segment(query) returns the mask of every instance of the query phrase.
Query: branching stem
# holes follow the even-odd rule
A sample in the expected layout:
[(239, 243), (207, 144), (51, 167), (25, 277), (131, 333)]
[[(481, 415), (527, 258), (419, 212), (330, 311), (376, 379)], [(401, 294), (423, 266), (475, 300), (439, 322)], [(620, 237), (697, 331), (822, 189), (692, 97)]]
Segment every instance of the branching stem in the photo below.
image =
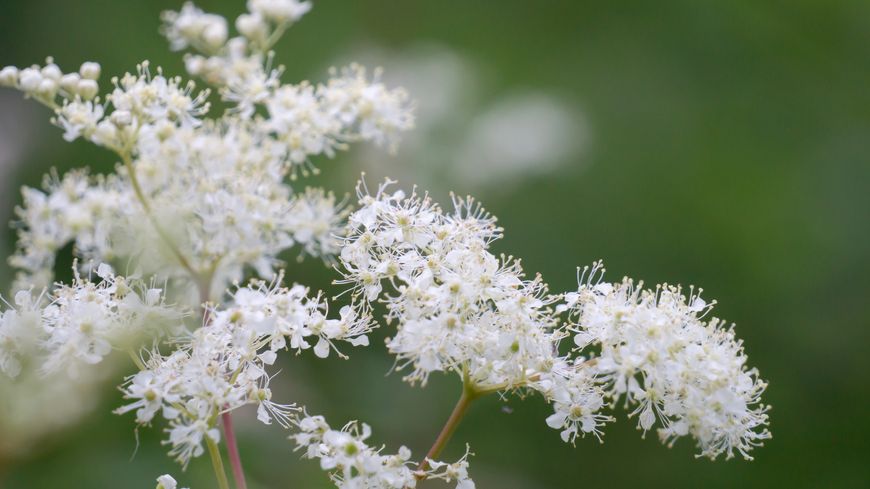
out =
[(450, 416), (427, 454), (425, 459), (418, 465), (416, 477), (420, 480), (427, 478), (425, 472), (430, 468), (429, 460), (434, 460), (440, 455), (452, 437), (468, 410), (472, 401), (487, 393), (476, 390), (475, 386), (466, 380), (463, 384), (463, 391)]

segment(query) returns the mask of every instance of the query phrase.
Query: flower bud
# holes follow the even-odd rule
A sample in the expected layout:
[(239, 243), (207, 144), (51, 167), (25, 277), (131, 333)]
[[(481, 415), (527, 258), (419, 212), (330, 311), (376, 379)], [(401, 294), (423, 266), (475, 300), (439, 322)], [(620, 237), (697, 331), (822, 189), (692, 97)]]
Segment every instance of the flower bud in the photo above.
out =
[(34, 68), (26, 68), (20, 72), (19, 85), (24, 92), (35, 92), (39, 86), (43, 79), (43, 77), (39, 70)]
[(118, 127), (122, 127), (130, 125), (132, 122), (132, 116), (130, 112), (125, 110), (116, 110), (111, 114), (110, 118), (113, 123)]
[(198, 76), (202, 75), (205, 67), (205, 60), (202, 56), (191, 55), (184, 58), (186, 71), (193, 76)]
[(235, 24), (238, 31), (247, 38), (256, 41), (262, 41), (268, 36), (268, 27), (261, 16), (258, 14), (242, 14), (237, 19)]
[(54, 97), (58, 89), (58, 84), (55, 80), (48, 78), (43, 78), (39, 84), (36, 91), (39, 95), (47, 97)]
[(83, 78), (93, 80), (97, 80), (99, 77), (101, 72), (101, 68), (99, 64), (95, 62), (85, 62), (80, 66), (79, 72)]
[(70, 73), (62, 76), (59, 83), (60, 87), (68, 93), (72, 95), (78, 93), (77, 88), (79, 82), (81, 78), (77, 73)]
[(59, 82), (63, 74), (59, 67), (55, 64), (51, 63), (41, 69), (42, 76), (56, 82)]
[(117, 129), (114, 124), (106, 120), (104, 120), (98, 123), (94, 132), (91, 137), (92, 141), (103, 146), (110, 146), (114, 144), (117, 138)]
[(205, 27), (202, 33), (202, 38), (208, 46), (215, 49), (219, 48), (226, 42), (228, 35), (227, 25), (221, 18), (220, 21), (216, 21), (209, 24)]
[(7, 66), (0, 70), (0, 86), (13, 87), (17, 85), (18, 81), (19, 71), (16, 67), (12, 66)]
[(90, 100), (94, 98), (97, 94), (99, 90), (98, 84), (95, 80), (91, 79), (82, 79), (77, 82), (76, 91), (82, 98), (86, 100)]

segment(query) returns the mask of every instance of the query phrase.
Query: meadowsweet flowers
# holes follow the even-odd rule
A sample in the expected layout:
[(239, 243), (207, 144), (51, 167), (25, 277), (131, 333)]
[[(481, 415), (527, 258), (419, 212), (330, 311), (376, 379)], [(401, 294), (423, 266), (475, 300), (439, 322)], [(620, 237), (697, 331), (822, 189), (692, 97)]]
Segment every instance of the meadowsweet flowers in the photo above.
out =
[(726, 328), (721, 320), (714, 318), (707, 321), (703, 319), (714, 305), (705, 301), (692, 289), (687, 297), (680, 288), (666, 285), (648, 290), (628, 279), (615, 283), (602, 282), (599, 273), (603, 271), (597, 263), (587, 274), (576, 293), (567, 294), (565, 306), (575, 318), (573, 327), (575, 343), (581, 348), (593, 343), (602, 349), (593, 369), (605, 383), (614, 402), (624, 397), (626, 402), (635, 407), (631, 415), (638, 415), (638, 426), (646, 432), (658, 421), (660, 438), (671, 445), (677, 438), (690, 434), (696, 439), (703, 456), (714, 458), (723, 453), (730, 459), (736, 452), (748, 459), (752, 458), (748, 452), (771, 435), (766, 429), (768, 407), (759, 401), (766, 386), (755, 369), (748, 369), (741, 342), (735, 338), (733, 328)]
[(232, 304), (222, 307), (210, 306), (206, 316), (206, 325), (173, 340), (177, 346), (171, 354), (165, 355), (156, 350), (150, 352), (140, 372), (130, 377), (122, 388), (124, 396), (130, 403), (116, 410), (118, 414), (135, 411), (138, 424), (149, 424), (158, 412), (170, 423), (168, 444), (172, 446), (171, 452), (185, 467), (190, 459), (204, 453), (203, 442), (210, 440), (215, 443), (220, 442), (220, 432), (215, 426), (219, 416), (249, 404), (257, 405), (257, 419), (266, 424), (276, 423), (288, 429), (294, 418), (295, 406), (273, 402), (269, 383), (271, 378), (265, 369), (275, 361), (278, 351), (290, 348), (298, 352), (311, 348), (318, 357), (325, 358), (336, 347), (335, 342), (345, 341), (353, 345), (368, 345), (369, 317), (357, 317), (351, 308), (343, 309), (339, 319), (327, 319), (327, 307), (320, 297), (309, 297), (307, 288), (297, 285), (287, 289), (276, 285), (284, 277), (278, 276), (273, 284), (255, 282), (234, 292)]
[(413, 369), (406, 380), (424, 383), (432, 371), (451, 371), (465, 376), (478, 387), (504, 389), (523, 385), (531, 374), (546, 369), (553, 359), (552, 347), (561, 335), (549, 311), (549, 305), (555, 301), (539, 278), (527, 280), (518, 261), (508, 257), (497, 258), (488, 251), (488, 244), (502, 233), (493, 218), (471, 200), (455, 199), (453, 213), (447, 215), (427, 197), (390, 190), (388, 181), (373, 195), (368, 195), (363, 185), (358, 188), (361, 208), (349, 217), (351, 232), (346, 239), (340, 256), (344, 269), (344, 283), (352, 283), (362, 311), (383, 293), (383, 283), (391, 285), (397, 293), (387, 297), (388, 321), (397, 321), (397, 333), (388, 341), (388, 349), (398, 357), (400, 367), (408, 365)]
[(305, 416), (298, 421), (298, 432), (291, 437), (306, 458), (319, 459), (321, 468), (331, 473), (331, 478), (339, 489), (400, 489), (416, 487), (418, 479), (427, 478), (455, 482), (456, 489), (474, 489), (475, 485), (468, 475), (467, 453), (458, 462), (448, 463), (429, 460), (426, 469), (413, 468), (416, 464), (411, 461), (411, 451), (403, 445), (396, 454), (382, 454), (383, 448), (372, 447), (365, 442), (372, 434), (370, 426), (353, 421), (347, 424), (340, 430), (332, 429), (323, 416)]
[(30, 291), (19, 291), (15, 297), (16, 307), (2, 312), (0, 324), (0, 364), (7, 375), (14, 377), (20, 372), (22, 359), (20, 352), (38, 347), (40, 354), (40, 370), (46, 374), (64, 371), (71, 376), (78, 376), (83, 366), (97, 364), (114, 350), (129, 351), (144, 338), (160, 338), (178, 327), (185, 312), (166, 305), (162, 289), (147, 286), (140, 279), (117, 276), (108, 265), (102, 264), (95, 270), (101, 280), (96, 283), (77, 274), (71, 285), (60, 285), (49, 294), (44, 293), (35, 298)]
[[(255, 17), (269, 26), (269, 47), (242, 36), (228, 39), (226, 20), (187, 4), (181, 11), (164, 14), (164, 31), (175, 49), (191, 48), (204, 54), (188, 54), (188, 71), (212, 84), (231, 108), (219, 117), (210, 119), (209, 90), (151, 68), (147, 61), (138, 64), (136, 73), (112, 78), (113, 90), (103, 98), (81, 93), (80, 82), (92, 89), (101, 69), (95, 63), (84, 63), (74, 83), (60, 83), (65, 76), (51, 58), (44, 67), (6, 68), (0, 80), (56, 110), (55, 124), (63, 129), (66, 140), (84, 138), (117, 153), (121, 160), (116, 176), (93, 178), (82, 172), (49, 179), (42, 190), (25, 189), (25, 204), (18, 212), (20, 223), (19, 251), (12, 263), (21, 270), (17, 287), (50, 285), (53, 255), (68, 242), (75, 242), (87, 258), (100, 262), (124, 259), (133, 260), (144, 272), (177, 279), (192, 275), (213, 277), (215, 291), (243, 276), (243, 267), (254, 266), (260, 276), (272, 276), (279, 252), (298, 244), (306, 254), (329, 259), (337, 250), (332, 234), (340, 234), (344, 210), (331, 194), (321, 189), (309, 189), (298, 196), (285, 180), (315, 170), (310, 158), (320, 155), (332, 156), (355, 141), (370, 141), (394, 150), (400, 133), (413, 127), (412, 105), (403, 90), (388, 88), (357, 65), (333, 72), (327, 83), (282, 84), (266, 52), (286, 28), (311, 6), (305, 2), (251, 2), (239, 23), (244, 25)], [(39, 88), (45, 80), (57, 84), (57, 89)]]
[[(373, 301), (382, 300), (387, 306), (386, 322), (396, 323), (396, 334), (387, 341), (388, 349), (397, 357), (399, 369), (410, 367), (407, 381), (424, 383), (433, 371), (458, 373), (465, 387), (460, 406), (486, 392), (528, 390), (540, 392), (554, 407), (554, 414), (546, 419), (547, 426), (560, 430), (562, 439), (573, 443), (579, 435), (591, 434), (600, 439), (604, 424), (614, 419), (603, 411), (623, 398), (639, 419), (639, 427), (647, 432), (658, 418), (661, 438), (669, 443), (689, 433), (697, 440), (702, 455), (712, 458), (724, 453), (729, 459), (735, 451), (750, 460), (749, 451), (771, 435), (765, 428), (768, 408), (759, 402), (766, 385), (755, 370), (747, 370), (741, 346), (730, 329), (722, 329), (720, 320), (701, 320), (711, 307), (695, 293), (684, 296), (681, 289), (665, 285), (648, 292), (628, 280), (615, 284), (600, 282), (601, 264), (585, 270), (577, 292), (552, 296), (542, 278), (526, 279), (519, 262), (509, 257), (496, 257), (488, 251), (490, 242), (502, 235), (493, 218), (470, 200), (454, 199), (454, 212), (447, 214), (426, 196), (390, 190), (389, 180), (372, 196), (361, 183), (358, 189), (360, 208), (349, 217), (349, 231), (340, 254), (344, 278), (337, 283), (349, 284), (361, 311), (368, 311)], [(572, 335), (576, 346), (563, 354), (560, 341)]]
[[(468, 452), (453, 464), (437, 460), (473, 400), (490, 393), (542, 396), (554, 410), (543, 422), (571, 444), (588, 434), (600, 440), (614, 405), (625, 404), (644, 432), (656, 427), (666, 444), (690, 434), (705, 457), (744, 456), (768, 438), (766, 406), (759, 399), (766, 385), (749, 367), (739, 339), (717, 319), (704, 319), (712, 306), (694, 292), (664, 285), (650, 291), (627, 279), (617, 283), (602, 282), (600, 263), (581, 274), (577, 292), (554, 294), (540, 275), (527, 275), (518, 258), (494, 254), (490, 247), (504, 232), (473, 198), (455, 198), (445, 210), (424, 193), (399, 191), (389, 179), (371, 194), (363, 181), (357, 186), (358, 208), (323, 188), (294, 189), (292, 181), (316, 172), (313, 158), (333, 155), (362, 140), (394, 151), (401, 133), (413, 127), (413, 106), (404, 90), (383, 85), (380, 70), (370, 72), (357, 65), (331, 70), (325, 82), (283, 83), (271, 49), (286, 29), (308, 12), (311, 4), (294, 0), (248, 0), (246, 11), (233, 22), (239, 35), (232, 37), (230, 21), (186, 3), (179, 12), (165, 12), (163, 31), (173, 50), (186, 50), (186, 71), (212, 87), (204, 89), (142, 61), (134, 72), (111, 78), (111, 92), (99, 96), (100, 65), (87, 61), (76, 72), (64, 73), (50, 57), (44, 66), (0, 69), (0, 85), (14, 88), (51, 108), (65, 140), (85, 139), (114, 153), (119, 160), (113, 175), (90, 175), (85, 169), (47, 176), (41, 189), (25, 188), (17, 213), (18, 247), (9, 262), (18, 270), (11, 301), (0, 304), (0, 372), (10, 378), (65, 379), (66, 384), (47, 382), (44, 391), (66, 397), (95, 372), (94, 365), (111, 374), (107, 358), (115, 351), (126, 353), (137, 369), (119, 386), (124, 402), (114, 413), (134, 415), (137, 425), (163, 424), (169, 453), (185, 468), (195, 458), (209, 453), (220, 489), (230, 489), (219, 444), (226, 444), (236, 489), (247, 487), (232, 422), (232, 413), (248, 406), (262, 423), (282, 427), (306, 458), (317, 459), (337, 487), (348, 489), (412, 489), (422, 479), (440, 479), (460, 489), (475, 489), (469, 474)], [(463, 385), (459, 403), (432, 447), (418, 464), (404, 446), (394, 455), (368, 443), (372, 429), (357, 421), (336, 429), (301, 406), (272, 398), (277, 357), (285, 351), (346, 359), (350, 347), (368, 347), (378, 301), (386, 305), (387, 347), (410, 384), (423, 385), (436, 372), (453, 373)], [(281, 257), (292, 248), (336, 267), (346, 294), (341, 308), (304, 285), (285, 283)], [(75, 266), (70, 284), (54, 281), (56, 254), (69, 245), (86, 266)], [(159, 489), (176, 489), (176, 480), (166, 474), (157, 479)], [(211, 112), (213, 92), (228, 109), (217, 116)], [(120, 276), (111, 266), (132, 272)]]

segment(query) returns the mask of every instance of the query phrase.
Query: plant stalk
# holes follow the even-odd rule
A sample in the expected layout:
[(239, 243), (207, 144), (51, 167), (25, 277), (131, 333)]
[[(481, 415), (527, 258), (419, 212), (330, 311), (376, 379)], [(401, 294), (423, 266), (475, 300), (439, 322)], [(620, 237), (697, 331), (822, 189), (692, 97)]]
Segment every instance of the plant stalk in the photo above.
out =
[(421, 480), (426, 478), (425, 471), (429, 469), (429, 460), (434, 460), (439, 456), (450, 440), (464, 417), (472, 401), (478, 398), (481, 394), (474, 389), (474, 386), (464, 385), (462, 394), (454, 408), (450, 416), (427, 454), (425, 459), (418, 465), (416, 477)]
[(236, 489), (247, 489), (245, 476), (234, 431), (232, 417), (230, 412), (226, 412), (222, 414), (222, 419), (228, 454), (229, 459), (235, 483)]
[(229, 483), (225, 473), (220, 452), (217, 444), (210, 437), (206, 436), (206, 441), (209, 453), (215, 473), (218, 483), (220, 489), (229, 489)]

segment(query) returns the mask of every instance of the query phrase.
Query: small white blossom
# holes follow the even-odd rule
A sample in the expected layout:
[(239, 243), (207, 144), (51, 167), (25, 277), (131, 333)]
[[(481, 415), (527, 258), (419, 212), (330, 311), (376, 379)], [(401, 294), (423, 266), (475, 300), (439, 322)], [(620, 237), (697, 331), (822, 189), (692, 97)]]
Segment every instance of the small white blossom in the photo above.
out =
[(176, 50), (181, 50), (191, 46), (205, 52), (211, 52), (223, 45), (227, 38), (228, 32), (226, 19), (218, 15), (205, 13), (190, 2), (186, 2), (180, 12), (166, 11), (161, 15), (164, 22), (163, 34), (170, 40), (171, 49)]
[[(42, 311), (39, 305), (41, 298), (34, 298), (29, 290), (23, 290), (16, 293), (14, 299), (14, 306), (7, 303), (8, 309), (4, 310), (0, 309), (0, 372), (12, 378), (16, 377), (20, 374), (26, 351), (30, 351), (37, 341), (42, 324), (41, 315)], [(0, 306), (6, 302), (0, 296)]]
[(165, 474), (157, 478), (157, 485), (156, 489), (177, 489), (177, 482), (171, 475)]
[(714, 458), (723, 453), (730, 459), (736, 452), (750, 460), (749, 451), (771, 437), (766, 427), (769, 407), (759, 402), (766, 385), (755, 369), (747, 369), (742, 344), (720, 319), (702, 320), (714, 305), (705, 301), (692, 289), (687, 297), (679, 287), (664, 285), (650, 291), (628, 279), (618, 283), (601, 282), (600, 275), (603, 271), (599, 263), (590, 270), (583, 270), (589, 277), (581, 277), (579, 291), (566, 295), (566, 307), (575, 317), (575, 341), (580, 348), (590, 344), (600, 346), (600, 354), (593, 369), (607, 384), (610, 395), (615, 401), (623, 397), (634, 409), (631, 415), (638, 415), (638, 427), (646, 433), (658, 420), (660, 439), (671, 444), (679, 437), (690, 434), (697, 440), (702, 456)]
[(456, 489), (474, 489), (474, 484), (468, 475), (467, 453), (458, 461), (453, 464), (429, 460), (427, 469), (414, 469), (415, 463), (411, 461), (411, 451), (402, 445), (397, 454), (382, 454), (383, 448), (372, 447), (365, 442), (371, 435), (371, 428), (366, 424), (352, 421), (339, 430), (332, 429), (323, 416), (306, 416), (295, 422), (295, 433), (289, 437), (296, 443), (296, 449), (303, 451), (303, 456), (310, 459), (319, 459), (321, 468), (329, 472), (336, 487), (343, 489), (401, 489), (417, 487), (417, 481), (422, 478), (441, 479), (447, 482), (456, 482)]
[(207, 316), (209, 322), (186, 337), (178, 337), (176, 350), (165, 356), (154, 350), (146, 362), (146, 368), (130, 377), (122, 389), (125, 398), (132, 402), (116, 409), (117, 415), (135, 410), (137, 423), (149, 425), (158, 412), (171, 423), (169, 442), (172, 446), (171, 454), (184, 464), (202, 453), (203, 435), (215, 440), (213, 428), (217, 414), (231, 411), (249, 404), (257, 405), (257, 418), (266, 425), (275, 421), (285, 428), (290, 426), (295, 406), (273, 402), (266, 368), (274, 363), (278, 350), (289, 349), (300, 351), (312, 348), (317, 357), (326, 357), (331, 349), (337, 350), (334, 342), (345, 341), (353, 345), (368, 345), (367, 333), (371, 327), (369, 317), (358, 317), (350, 307), (343, 308), (338, 319), (328, 319), (326, 302), (319, 296), (309, 297), (307, 288), (297, 285), (288, 289), (279, 286), (280, 274), (272, 284), (256, 281), (235, 291), (231, 305), (224, 307), (210, 307)]
[(409, 364), (413, 369), (406, 379), (425, 383), (430, 373), (436, 371), (451, 371), (464, 376), (478, 387), (504, 389), (525, 384), (529, 376), (548, 369), (554, 358), (554, 343), (560, 336), (548, 306), (553, 300), (540, 278), (527, 280), (518, 261), (508, 257), (498, 258), (488, 251), (489, 243), (501, 234), (493, 218), (470, 200), (455, 200), (453, 214), (446, 214), (427, 197), (388, 191), (389, 180), (371, 196), (359, 185), (360, 209), (349, 217), (350, 232), (343, 245), (340, 257), (345, 279), (338, 282), (353, 284), (352, 291), (363, 309), (383, 294), (385, 283), (394, 291), (387, 298), (388, 320), (397, 322), (397, 334), (388, 340), (388, 349), (398, 357), (399, 369)]
[(183, 313), (164, 304), (162, 289), (147, 286), (139, 280), (115, 275), (108, 265), (102, 264), (95, 270), (101, 280), (96, 283), (81, 277), (75, 269), (75, 280), (69, 285), (60, 284), (50, 293), (34, 298), (29, 289), (18, 292), (15, 296), (16, 308), (0, 312), (0, 370), (14, 378), (21, 370), (20, 352), (25, 350), (25, 346), (38, 343), (41, 349), (40, 369), (45, 375), (64, 371), (72, 377), (79, 377), (82, 367), (99, 363), (114, 350), (131, 350), (142, 337), (158, 338), (177, 328), (181, 321)]

